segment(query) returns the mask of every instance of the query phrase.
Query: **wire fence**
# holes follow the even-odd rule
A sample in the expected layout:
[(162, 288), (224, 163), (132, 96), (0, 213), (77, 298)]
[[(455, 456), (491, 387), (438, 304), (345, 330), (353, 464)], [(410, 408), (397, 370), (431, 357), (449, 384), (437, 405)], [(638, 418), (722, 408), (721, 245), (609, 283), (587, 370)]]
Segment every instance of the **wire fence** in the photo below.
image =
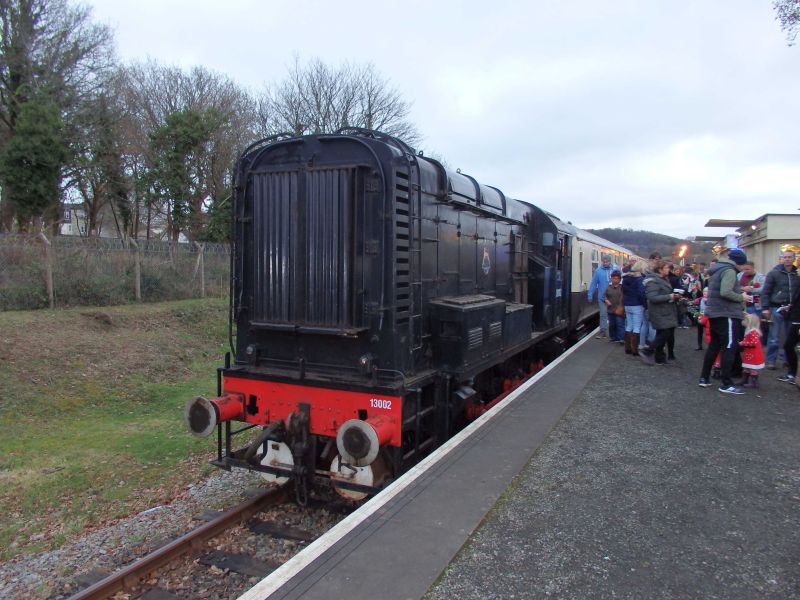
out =
[(58, 236), (7, 234), (0, 236), (0, 310), (22, 310), (52, 307), (116, 305), (141, 301), (148, 302), (228, 295), (230, 248), (227, 244), (169, 242), (149, 240), (124, 240), (117, 238), (84, 238), (72, 236)]

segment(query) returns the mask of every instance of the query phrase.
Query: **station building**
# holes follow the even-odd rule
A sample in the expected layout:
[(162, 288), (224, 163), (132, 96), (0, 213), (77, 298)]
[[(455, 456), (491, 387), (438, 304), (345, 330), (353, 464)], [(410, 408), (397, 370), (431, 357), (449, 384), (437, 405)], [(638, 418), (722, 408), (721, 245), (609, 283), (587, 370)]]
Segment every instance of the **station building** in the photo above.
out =
[(724, 247), (740, 247), (747, 255), (749, 260), (754, 262), (756, 270), (762, 273), (766, 273), (778, 264), (780, 253), (787, 250), (792, 250), (800, 255), (800, 214), (777, 214), (767, 213), (755, 219), (749, 220), (734, 220), (712, 219), (707, 222), (705, 227), (713, 227), (736, 228), (736, 233), (720, 237), (709, 237), (701, 239), (717, 242), (720, 250)]

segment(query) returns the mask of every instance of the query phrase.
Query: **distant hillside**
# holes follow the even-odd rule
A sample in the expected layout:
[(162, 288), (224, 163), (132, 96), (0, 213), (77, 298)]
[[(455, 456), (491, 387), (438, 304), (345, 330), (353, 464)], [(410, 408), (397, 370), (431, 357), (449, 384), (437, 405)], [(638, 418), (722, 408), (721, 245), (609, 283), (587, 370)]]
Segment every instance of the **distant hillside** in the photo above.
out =
[(625, 247), (644, 257), (648, 257), (652, 252), (658, 252), (666, 259), (670, 259), (673, 255), (678, 253), (681, 246), (687, 244), (686, 262), (708, 262), (713, 257), (712, 248), (713, 244), (706, 242), (690, 242), (669, 236), (648, 231), (617, 228), (605, 228), (603, 229), (588, 229), (592, 233)]

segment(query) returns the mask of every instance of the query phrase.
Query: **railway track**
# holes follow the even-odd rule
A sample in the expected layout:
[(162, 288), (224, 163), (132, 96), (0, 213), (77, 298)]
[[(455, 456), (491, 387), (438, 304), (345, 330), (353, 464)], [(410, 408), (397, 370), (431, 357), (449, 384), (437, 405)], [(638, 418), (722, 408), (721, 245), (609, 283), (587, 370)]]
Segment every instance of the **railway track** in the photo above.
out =
[[(202, 549), (207, 541), (238, 525), (247, 521), (260, 512), (287, 502), (291, 497), (290, 485), (265, 491), (223, 512), (197, 528), (167, 544), (70, 597), (70, 600), (99, 600), (108, 598), (119, 592), (132, 589), (151, 574), (182, 557)], [(280, 527), (261, 522), (261, 528), (265, 534), (288, 537), (292, 539), (302, 539), (305, 535), (299, 531), (282, 531)], [(225, 563), (232, 560), (230, 553), (210, 552), (199, 562), (211, 566), (221, 562), (222, 567), (215, 567), (222, 571), (226, 570)], [(165, 592), (160, 597), (169, 597), (169, 593)]]

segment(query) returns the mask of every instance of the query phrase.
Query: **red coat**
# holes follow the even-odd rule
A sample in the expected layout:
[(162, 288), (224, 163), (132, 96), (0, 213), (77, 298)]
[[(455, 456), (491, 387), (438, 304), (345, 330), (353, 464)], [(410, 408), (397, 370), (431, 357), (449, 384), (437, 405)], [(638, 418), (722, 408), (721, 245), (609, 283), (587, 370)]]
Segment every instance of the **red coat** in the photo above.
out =
[(702, 313), (698, 320), (699, 324), (704, 325), (704, 340), (706, 344), (710, 344), (711, 339), (710, 328), (710, 320)]
[(763, 369), (765, 365), (765, 358), (759, 334), (757, 330), (751, 330), (746, 334), (744, 338), (740, 343), (742, 350), (742, 367), (748, 369)]

